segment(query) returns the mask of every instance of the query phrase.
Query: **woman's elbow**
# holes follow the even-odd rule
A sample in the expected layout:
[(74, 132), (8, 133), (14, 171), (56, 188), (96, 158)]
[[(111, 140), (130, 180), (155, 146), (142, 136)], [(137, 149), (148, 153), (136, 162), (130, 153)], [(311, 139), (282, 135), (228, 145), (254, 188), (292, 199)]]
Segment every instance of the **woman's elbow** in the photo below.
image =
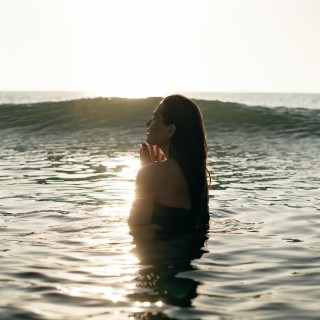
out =
[(130, 227), (137, 226), (143, 226), (147, 225), (151, 223), (151, 219), (150, 219), (149, 215), (146, 215), (141, 212), (138, 212), (134, 210), (131, 210), (128, 220), (128, 224)]
[(129, 227), (142, 226), (144, 226), (150, 224), (150, 221), (149, 221), (145, 219), (138, 219), (131, 216), (130, 216), (128, 220), (128, 223)]

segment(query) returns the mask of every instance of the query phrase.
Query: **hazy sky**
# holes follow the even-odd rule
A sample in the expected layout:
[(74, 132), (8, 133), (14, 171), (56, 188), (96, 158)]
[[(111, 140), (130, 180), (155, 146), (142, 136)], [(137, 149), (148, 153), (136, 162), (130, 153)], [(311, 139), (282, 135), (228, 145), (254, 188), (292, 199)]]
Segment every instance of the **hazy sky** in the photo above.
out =
[(0, 90), (84, 90), (108, 95), (141, 96), (181, 91), (238, 92), (320, 92), (320, 0), (100, 0), (0, 0)]

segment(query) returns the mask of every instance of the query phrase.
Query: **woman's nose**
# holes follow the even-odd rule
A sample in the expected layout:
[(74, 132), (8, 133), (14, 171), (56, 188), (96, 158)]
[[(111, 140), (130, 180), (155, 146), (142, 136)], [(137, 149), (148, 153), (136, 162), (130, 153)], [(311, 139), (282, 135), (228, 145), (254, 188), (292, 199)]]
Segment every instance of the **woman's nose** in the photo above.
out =
[(151, 120), (150, 119), (145, 123), (147, 127), (149, 127)]

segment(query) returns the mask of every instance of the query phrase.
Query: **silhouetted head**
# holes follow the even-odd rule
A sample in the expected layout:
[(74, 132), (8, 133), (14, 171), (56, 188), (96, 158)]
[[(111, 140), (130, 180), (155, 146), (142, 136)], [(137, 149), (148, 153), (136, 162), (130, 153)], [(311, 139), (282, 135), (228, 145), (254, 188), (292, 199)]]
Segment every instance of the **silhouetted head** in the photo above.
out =
[(191, 100), (181, 95), (172, 95), (163, 99), (161, 103), (163, 105), (162, 109), (163, 121), (165, 125), (175, 124), (175, 134), (171, 137), (170, 156), (174, 158), (188, 155), (195, 152), (202, 160), (207, 158), (207, 146), (205, 134), (201, 112), (196, 104)]

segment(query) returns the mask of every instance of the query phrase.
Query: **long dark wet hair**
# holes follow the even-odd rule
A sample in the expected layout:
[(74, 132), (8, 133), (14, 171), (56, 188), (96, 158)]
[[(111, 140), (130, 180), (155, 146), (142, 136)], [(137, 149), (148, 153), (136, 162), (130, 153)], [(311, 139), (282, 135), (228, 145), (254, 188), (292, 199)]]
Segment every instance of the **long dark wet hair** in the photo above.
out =
[(207, 175), (211, 178), (206, 166), (207, 154), (208, 150), (205, 132), (201, 113), (197, 105), (191, 100), (181, 95), (171, 95), (164, 98), (161, 103), (163, 104), (162, 113), (165, 125), (174, 124), (177, 129), (171, 139), (171, 143), (169, 151), (169, 157), (177, 161), (181, 167), (187, 182), (191, 204), (191, 208), (195, 213), (195, 226), (199, 228), (207, 228), (209, 223), (208, 194), (208, 186)]

